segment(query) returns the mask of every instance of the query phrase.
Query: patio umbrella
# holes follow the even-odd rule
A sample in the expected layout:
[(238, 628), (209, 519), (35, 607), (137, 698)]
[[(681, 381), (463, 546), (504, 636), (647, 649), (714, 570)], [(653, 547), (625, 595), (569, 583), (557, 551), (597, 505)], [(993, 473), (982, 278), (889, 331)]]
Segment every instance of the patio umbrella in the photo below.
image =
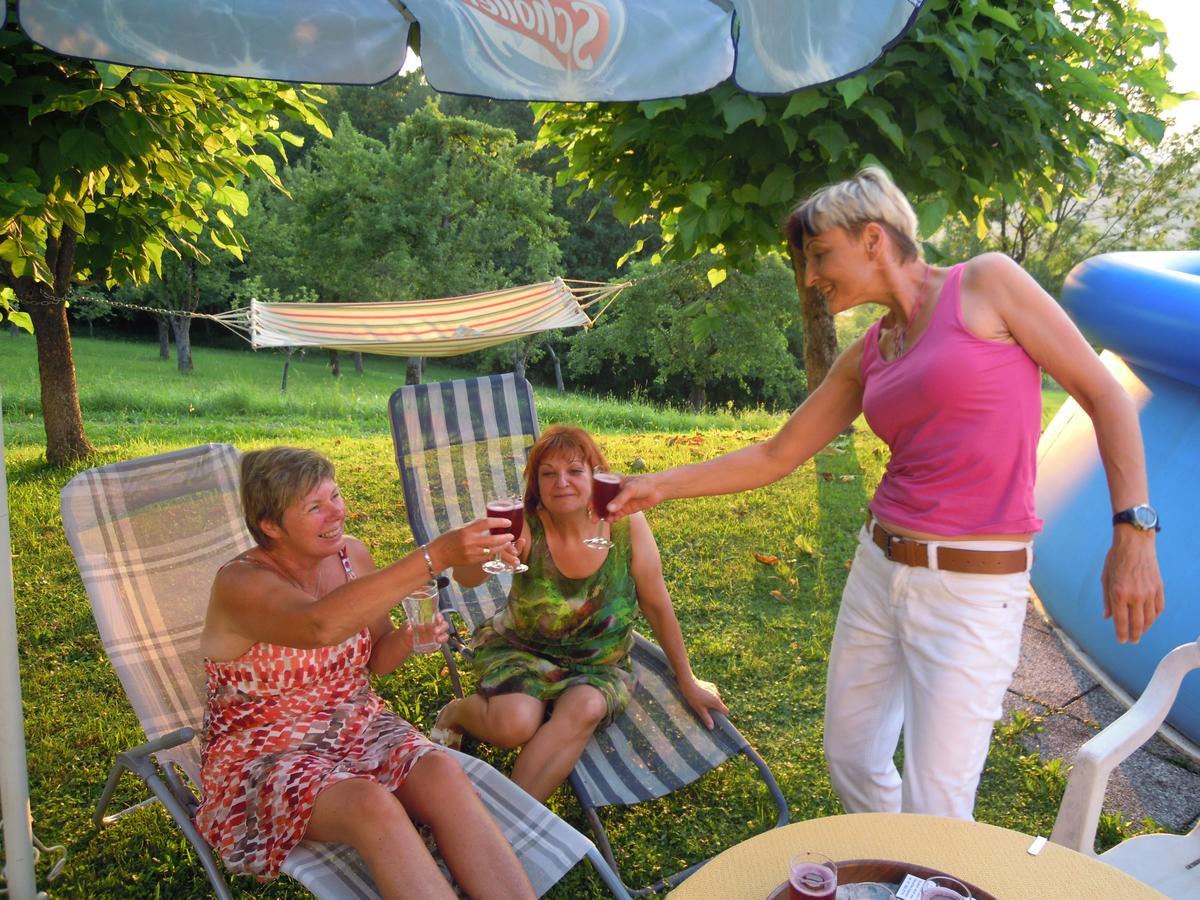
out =
[[(366, 85), (382, 82), (401, 70), (410, 46), (418, 44), (425, 77), (436, 90), (502, 99), (580, 101), (657, 99), (701, 92), (730, 79), (743, 91), (777, 95), (836, 80), (869, 66), (904, 34), (918, 13), (924, 0), (403, 0), (77, 0), (17, 0), (18, 24), (31, 39), (56, 53), (131, 66), (295, 82)], [(0, 792), (9, 896), (22, 900), (35, 896), (12, 577), (2, 427), (0, 416)], [(0, 28), (7, 24), (9, 3), (0, 4)]]
[(388, 79), (400, 70), (415, 32), (426, 79), (439, 91), (504, 99), (581, 101), (654, 99), (702, 92), (732, 77), (739, 89), (758, 94), (786, 93), (834, 80), (867, 67), (902, 35), (915, 18), (924, 0), (403, 0), (331, 0), (303, 3), (285, 0), (17, 0), (19, 26), (36, 42), (57, 53), (135, 66), (296, 82), (370, 85)]

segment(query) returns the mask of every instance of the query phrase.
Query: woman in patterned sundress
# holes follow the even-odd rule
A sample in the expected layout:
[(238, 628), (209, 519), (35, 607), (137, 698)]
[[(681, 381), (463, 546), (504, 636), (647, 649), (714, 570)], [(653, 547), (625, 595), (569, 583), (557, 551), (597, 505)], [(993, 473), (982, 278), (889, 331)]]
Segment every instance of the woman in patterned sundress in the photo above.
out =
[[(714, 686), (693, 676), (680, 628), (663, 578), (658, 548), (644, 516), (635, 516), (605, 528), (614, 546), (601, 552), (584, 545), (584, 538), (595, 534), (597, 526), (590, 518), (593, 470), (607, 470), (605, 459), (589, 434), (578, 427), (554, 426), (547, 430), (531, 449), (526, 468), (525, 525), (516, 547), (529, 570), (514, 576), (508, 604), (476, 632), (472, 665), (478, 678), (478, 692), (444, 707), (430, 735), (436, 740), (456, 746), (464, 732), (503, 748), (522, 747), (511, 780), (543, 802), (568, 775), (594, 731), (615, 719), (628, 704), (635, 681), (629, 657), (634, 619), (639, 610), (645, 615), (675, 674), (683, 696), (707, 728), (713, 726), (710, 710), (728, 713)], [(478, 585), (487, 577), (477, 562), (454, 568), (454, 578), (466, 586)]]
[[(379, 571), (362, 543), (344, 534), (346, 510), (329, 461), (312, 451), (280, 447), (245, 454), (242, 461), (242, 501), (246, 522), (258, 545), (225, 565), (215, 579), (202, 640), (209, 690), (202, 747), (202, 801), (194, 822), (232, 872), (275, 878), (289, 852), (303, 839), (350, 844), (361, 854), (383, 898), (455, 896), (414, 825), (429, 824), (441, 855), (458, 884), (471, 898), (533, 897), (531, 886), (514, 853), (454, 759), (385, 707), (369, 687), (369, 675), (391, 672), (413, 652), (411, 627), (394, 628), (388, 614), (397, 601), (447, 567), (469, 564), (507, 549), (488, 529), (504, 521), (483, 519), (447, 533)], [(439, 623), (439, 639), (445, 641), (446, 624)]]

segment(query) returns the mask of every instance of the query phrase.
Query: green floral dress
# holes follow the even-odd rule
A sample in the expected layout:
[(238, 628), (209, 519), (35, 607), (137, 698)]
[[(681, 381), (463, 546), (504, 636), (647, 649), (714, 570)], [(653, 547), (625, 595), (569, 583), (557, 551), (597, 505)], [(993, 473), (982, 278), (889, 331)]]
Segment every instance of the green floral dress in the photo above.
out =
[(626, 708), (636, 681), (628, 654), (633, 646), (633, 622), (639, 608), (631, 566), (630, 526), (627, 518), (612, 524), (613, 545), (600, 569), (588, 578), (574, 579), (561, 575), (550, 555), (542, 523), (535, 514), (528, 518), (531, 540), (527, 572), (514, 575), (508, 604), (476, 631), (472, 666), (478, 678), (478, 692), (487, 698), (498, 694), (523, 693), (549, 703), (577, 684), (587, 684), (601, 691), (607, 702), (607, 715), (601, 727), (608, 725)]

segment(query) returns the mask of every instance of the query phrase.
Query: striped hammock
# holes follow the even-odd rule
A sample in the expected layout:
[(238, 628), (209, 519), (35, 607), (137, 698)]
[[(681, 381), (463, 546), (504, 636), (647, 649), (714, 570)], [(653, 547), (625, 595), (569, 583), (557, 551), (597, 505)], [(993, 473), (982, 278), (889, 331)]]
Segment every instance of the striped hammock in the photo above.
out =
[(459, 297), (418, 301), (363, 303), (267, 303), (252, 301), (250, 307), (223, 313), (216, 317), (234, 330), (247, 332), (253, 348), (288, 347), (315, 347), (398, 356), (451, 356), (473, 352), (544, 331), (593, 324), (584, 308), (605, 299), (610, 303), (627, 285), (554, 279), (548, 282)]

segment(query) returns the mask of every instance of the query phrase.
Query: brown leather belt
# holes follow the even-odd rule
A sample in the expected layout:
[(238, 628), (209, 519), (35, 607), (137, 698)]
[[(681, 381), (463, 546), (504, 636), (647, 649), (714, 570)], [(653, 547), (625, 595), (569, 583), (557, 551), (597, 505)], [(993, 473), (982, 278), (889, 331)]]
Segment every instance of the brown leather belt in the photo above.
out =
[[(939, 544), (936, 549), (936, 569), (971, 574), (1012, 574), (1024, 572), (1029, 564), (1028, 551), (1024, 549), (977, 550), (950, 547)], [(869, 517), (867, 524), (874, 542), (890, 560), (913, 567), (930, 567), (929, 543), (891, 534)]]

